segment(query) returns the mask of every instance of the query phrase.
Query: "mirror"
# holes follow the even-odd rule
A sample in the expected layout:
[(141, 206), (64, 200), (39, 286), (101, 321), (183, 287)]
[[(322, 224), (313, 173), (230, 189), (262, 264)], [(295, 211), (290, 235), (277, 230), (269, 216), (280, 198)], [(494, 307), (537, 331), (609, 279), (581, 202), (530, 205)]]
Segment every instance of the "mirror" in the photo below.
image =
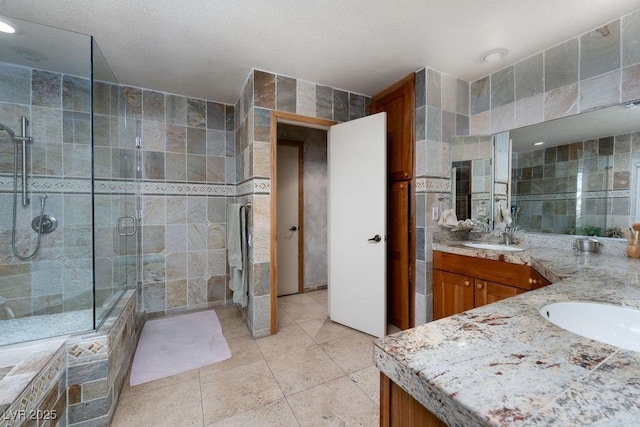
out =
[(460, 136), (453, 138), (451, 145), (451, 166), (452, 190), (451, 199), (443, 201), (442, 210), (452, 209), (455, 213), (458, 220), (463, 221), (469, 219), (476, 224), (490, 224), (492, 220), (492, 207), (491, 196), (493, 177), (492, 166), (493, 140), (492, 136)]
[(508, 133), (512, 143), (510, 207), (514, 223), (528, 232), (589, 235), (608, 237), (620, 237), (619, 227), (628, 228), (638, 217), (636, 210), (637, 177), (640, 170), (640, 101), (606, 108), (513, 130)]

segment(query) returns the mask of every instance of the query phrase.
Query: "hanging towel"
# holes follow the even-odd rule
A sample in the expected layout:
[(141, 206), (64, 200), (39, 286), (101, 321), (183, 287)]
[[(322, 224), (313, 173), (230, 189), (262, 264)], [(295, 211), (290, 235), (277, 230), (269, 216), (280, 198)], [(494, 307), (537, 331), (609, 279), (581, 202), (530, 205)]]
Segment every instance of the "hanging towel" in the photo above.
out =
[(230, 268), (230, 282), (229, 286), (233, 293), (233, 302), (238, 303), (244, 308), (247, 304), (247, 254), (246, 223), (246, 216), (245, 207), (241, 204), (233, 203), (227, 205), (227, 254), (228, 264)]
[(457, 217), (453, 209), (447, 209), (449, 210), (444, 210), (441, 215), (438, 225), (448, 227), (454, 227), (458, 226), (458, 222)]
[(510, 210), (506, 208), (501, 208), (500, 211), (502, 219), (506, 226), (508, 226), (512, 223), (512, 219)]

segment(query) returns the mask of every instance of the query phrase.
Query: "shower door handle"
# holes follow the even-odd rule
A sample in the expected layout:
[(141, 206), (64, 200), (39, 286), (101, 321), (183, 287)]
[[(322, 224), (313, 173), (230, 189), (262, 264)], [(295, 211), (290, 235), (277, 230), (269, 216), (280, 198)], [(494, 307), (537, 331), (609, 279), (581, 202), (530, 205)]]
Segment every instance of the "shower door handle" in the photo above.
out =
[[(133, 215), (127, 215), (119, 218), (118, 221), (117, 227), (117, 231), (120, 236), (132, 236), (136, 234), (137, 230), (137, 218)], [(126, 219), (131, 219), (133, 224), (133, 229), (130, 233), (126, 232), (125, 226), (124, 223)]]

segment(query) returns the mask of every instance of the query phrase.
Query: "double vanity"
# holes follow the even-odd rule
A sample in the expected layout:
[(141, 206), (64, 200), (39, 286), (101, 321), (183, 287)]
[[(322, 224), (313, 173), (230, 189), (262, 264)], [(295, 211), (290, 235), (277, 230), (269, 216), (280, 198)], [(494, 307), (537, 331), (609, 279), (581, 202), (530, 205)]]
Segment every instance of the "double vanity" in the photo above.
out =
[[(627, 258), (623, 248), (605, 253), (582, 254), (564, 249), (550, 249), (548, 245), (528, 245), (520, 251), (434, 243), (434, 314), (441, 319), (377, 340), (374, 349), (375, 362), (381, 373), (381, 425), (471, 426), (488, 425), (502, 426), (577, 425), (636, 425), (640, 417), (640, 347), (638, 331), (629, 333), (632, 338), (622, 338), (614, 329), (639, 313), (633, 309), (640, 309), (640, 260)], [(438, 286), (453, 285), (455, 289), (439, 294)], [(591, 303), (581, 305), (553, 304), (567, 301)]]

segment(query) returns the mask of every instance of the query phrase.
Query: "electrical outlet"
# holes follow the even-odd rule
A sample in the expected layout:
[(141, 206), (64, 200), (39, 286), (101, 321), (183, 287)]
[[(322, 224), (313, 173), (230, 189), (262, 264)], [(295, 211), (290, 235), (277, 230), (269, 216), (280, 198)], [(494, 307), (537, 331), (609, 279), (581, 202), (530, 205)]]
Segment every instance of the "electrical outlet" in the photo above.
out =
[(432, 220), (434, 220), (434, 221), (439, 219), (439, 211), (438, 207), (433, 207), (432, 210)]

